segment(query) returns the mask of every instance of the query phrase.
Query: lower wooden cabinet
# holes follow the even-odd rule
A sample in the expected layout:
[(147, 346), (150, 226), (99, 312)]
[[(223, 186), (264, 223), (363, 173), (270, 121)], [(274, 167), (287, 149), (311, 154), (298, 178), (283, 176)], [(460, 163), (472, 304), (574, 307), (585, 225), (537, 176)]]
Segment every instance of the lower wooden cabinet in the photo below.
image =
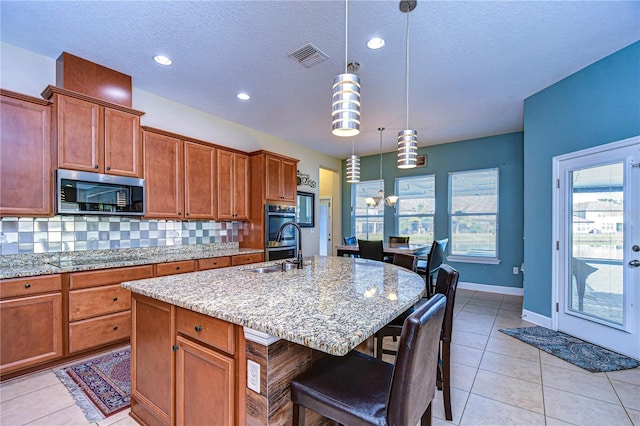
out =
[(178, 425), (226, 425), (230, 426), (234, 424), (235, 368), (235, 362), (233, 358), (177, 335), (176, 384), (176, 420)]
[(63, 353), (62, 334), (62, 296), (60, 291), (54, 293), (23, 297), (0, 301), (0, 322), (1, 326), (0, 347), (0, 374), (4, 374), (36, 365), (62, 357)]
[(73, 322), (69, 324), (69, 352), (73, 353), (92, 348), (124, 340), (130, 337), (131, 331), (131, 312), (127, 311), (109, 315), (104, 315), (85, 320)]
[(232, 261), (231, 260), (231, 256), (224, 256), (226, 257), (205, 258), (197, 260), (198, 266), (198, 270), (216, 269), (219, 268), (231, 266)]
[(153, 265), (138, 266), (69, 273), (68, 309), (68, 352), (72, 354), (129, 339), (131, 332), (131, 297), (130, 292), (120, 286), (120, 282), (153, 277)]
[(244, 344), (239, 327), (227, 322), (133, 293), (132, 298), (132, 403), (131, 414), (140, 424), (153, 425), (235, 425), (243, 423), (244, 411), (239, 406), (244, 397), (238, 394), (244, 391), (244, 376), (240, 367), (246, 362)]
[(175, 420), (173, 406), (175, 398), (174, 381), (175, 361), (173, 349), (175, 337), (174, 319), (175, 315), (175, 309), (172, 305), (133, 293), (132, 301), (131, 372), (131, 395), (132, 399), (131, 414), (140, 423), (148, 425), (164, 425), (175, 424)]
[(253, 263), (264, 262), (264, 253), (251, 253), (253, 254), (237, 255), (232, 256), (232, 265), (235, 266)]
[(180, 261), (163, 263), (154, 265), (156, 266), (155, 276), (164, 276), (184, 273), (191, 272), (195, 271), (195, 260), (187, 260), (185, 261)]

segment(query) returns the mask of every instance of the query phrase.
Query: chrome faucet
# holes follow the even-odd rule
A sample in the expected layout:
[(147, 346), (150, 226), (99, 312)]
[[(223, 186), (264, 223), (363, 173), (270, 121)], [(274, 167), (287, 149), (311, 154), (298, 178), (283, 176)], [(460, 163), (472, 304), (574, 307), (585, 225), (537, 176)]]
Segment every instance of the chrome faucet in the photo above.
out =
[(297, 223), (290, 221), (282, 224), (278, 231), (276, 235), (276, 242), (280, 242), (282, 238), (282, 232), (284, 228), (290, 225), (295, 227), (297, 230), (298, 244), (298, 248), (297, 259), (293, 262), (297, 264), (297, 269), (302, 269), (303, 267), (302, 247), (301, 240), (301, 229)]

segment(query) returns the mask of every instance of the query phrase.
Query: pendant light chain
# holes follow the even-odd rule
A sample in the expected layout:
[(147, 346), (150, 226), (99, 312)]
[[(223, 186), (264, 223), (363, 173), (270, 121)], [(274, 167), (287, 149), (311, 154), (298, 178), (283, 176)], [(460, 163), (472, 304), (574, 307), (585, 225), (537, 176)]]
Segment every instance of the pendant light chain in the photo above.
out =
[(398, 148), (397, 167), (401, 169), (407, 169), (416, 167), (417, 163), (417, 131), (409, 128), (409, 104), (410, 54), (409, 31), (410, 20), (409, 15), (411, 11), (417, 6), (417, 0), (401, 0), (399, 5), (400, 11), (407, 14), (406, 31), (406, 58), (405, 81), (406, 124), (406, 128), (398, 133)]
[(348, 0), (345, 0), (345, 73), (348, 73)]
[(384, 184), (383, 177), (383, 172), (382, 165), (383, 161), (382, 156), (382, 143), (383, 145), (382, 132), (386, 129), (381, 127), (382, 128), (378, 128), (378, 129), (380, 133), (380, 180), (383, 181), (382, 185)]
[(409, 129), (409, 18), (411, 13), (407, 12), (406, 39), (406, 77), (405, 81), (406, 97), (406, 129)]

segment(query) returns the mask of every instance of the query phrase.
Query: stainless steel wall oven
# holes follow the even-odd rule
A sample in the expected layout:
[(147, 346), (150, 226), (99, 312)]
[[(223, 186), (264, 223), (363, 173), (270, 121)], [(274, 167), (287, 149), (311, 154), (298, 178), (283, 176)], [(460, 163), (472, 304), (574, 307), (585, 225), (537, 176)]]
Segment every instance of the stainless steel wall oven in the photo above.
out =
[(293, 258), (297, 257), (297, 238), (296, 229), (292, 226), (285, 227), (280, 243), (276, 241), (276, 236), (283, 223), (290, 222), (296, 222), (296, 207), (287, 205), (275, 205), (267, 204), (265, 207), (265, 260), (275, 260)]

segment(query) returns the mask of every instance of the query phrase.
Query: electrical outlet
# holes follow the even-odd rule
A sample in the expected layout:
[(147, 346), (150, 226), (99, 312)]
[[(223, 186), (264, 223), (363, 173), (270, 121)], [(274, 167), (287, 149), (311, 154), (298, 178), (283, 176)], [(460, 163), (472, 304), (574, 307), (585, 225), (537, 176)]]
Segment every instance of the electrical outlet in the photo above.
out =
[(519, 273), (519, 270), (517, 266), (516, 266), (514, 267), (513, 268), (513, 274), (516, 275)]
[(260, 365), (253, 361), (247, 359), (247, 384), (248, 388), (254, 390), (255, 392), (260, 393)]

